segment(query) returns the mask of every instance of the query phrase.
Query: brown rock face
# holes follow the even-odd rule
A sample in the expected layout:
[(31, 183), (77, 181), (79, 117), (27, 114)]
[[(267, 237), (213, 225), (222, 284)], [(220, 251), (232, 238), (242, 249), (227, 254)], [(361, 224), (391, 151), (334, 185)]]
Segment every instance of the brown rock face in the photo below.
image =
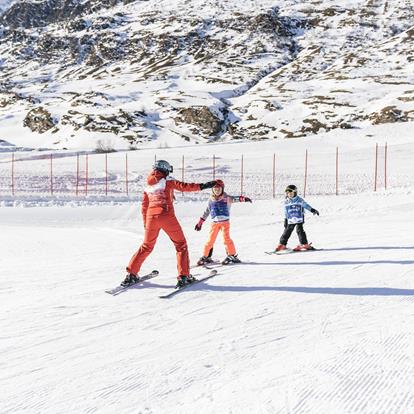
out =
[(64, 20), (70, 20), (89, 12), (95, 12), (103, 8), (108, 8), (117, 4), (120, 0), (103, 0), (98, 2), (91, 0), (85, 2), (81, 2), (76, 0), (46, 0), (48, 1), (29, 2), (17, 2), (6, 11), (0, 20), (1, 23), (12, 28), (18, 28), (20, 27), (29, 28), (46, 26), (48, 24), (60, 22)]
[(178, 115), (175, 119), (175, 122), (178, 123), (183, 122), (197, 127), (201, 129), (208, 135), (214, 135), (218, 133), (222, 130), (223, 126), (223, 122), (206, 107), (192, 107), (190, 108), (181, 109), (178, 113)]
[(54, 127), (55, 123), (50, 113), (42, 107), (38, 107), (33, 109), (29, 111), (25, 118), (23, 122), (24, 126), (28, 127), (34, 132), (43, 133)]
[(404, 122), (408, 121), (408, 120), (403, 111), (400, 110), (394, 106), (389, 106), (382, 109), (378, 112), (372, 113), (369, 117), (373, 124), (395, 123), (396, 122)]

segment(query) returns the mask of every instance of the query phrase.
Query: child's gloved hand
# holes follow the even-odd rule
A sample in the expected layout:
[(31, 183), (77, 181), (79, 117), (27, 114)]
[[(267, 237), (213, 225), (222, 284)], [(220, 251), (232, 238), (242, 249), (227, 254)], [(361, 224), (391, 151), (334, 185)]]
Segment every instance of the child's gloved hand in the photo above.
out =
[(312, 207), (311, 212), (314, 216), (315, 215), (319, 216), (319, 214), (318, 210), (317, 210), (313, 208)]
[(247, 202), (252, 203), (252, 199), (248, 197), (242, 196), (240, 196), (239, 199), (240, 202)]
[(205, 220), (202, 218), (200, 218), (199, 222), (195, 225), (195, 229), (196, 231), (200, 231)]

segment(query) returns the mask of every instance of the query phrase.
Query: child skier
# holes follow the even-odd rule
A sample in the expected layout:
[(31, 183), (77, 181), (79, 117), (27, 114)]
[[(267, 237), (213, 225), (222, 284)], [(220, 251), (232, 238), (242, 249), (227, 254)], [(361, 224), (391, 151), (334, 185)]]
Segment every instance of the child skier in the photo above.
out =
[(279, 252), (287, 249), (286, 245), (295, 227), (300, 243), (297, 247), (292, 250), (298, 251), (315, 250), (308, 242), (306, 234), (303, 228), (304, 220), (304, 209), (308, 210), (313, 214), (319, 216), (319, 212), (313, 208), (302, 198), (297, 195), (297, 187), (294, 185), (288, 185), (285, 190), (286, 197), (284, 203), (285, 220), (284, 221), (284, 231), (280, 239), (280, 243), (274, 251)]
[(138, 282), (139, 278), (138, 274), (142, 264), (149, 254), (152, 252), (161, 229), (165, 231), (175, 246), (177, 258), (178, 279), (177, 288), (193, 282), (194, 278), (189, 274), (189, 260), (187, 243), (181, 227), (175, 215), (173, 206), (174, 190), (185, 192), (198, 191), (213, 187), (217, 181), (212, 181), (200, 184), (192, 183), (186, 183), (176, 180), (168, 174), (173, 171), (173, 167), (165, 160), (159, 160), (154, 164), (152, 172), (147, 176), (147, 186), (144, 191), (142, 202), (142, 213), (145, 232), (143, 243), (131, 259), (126, 269), (128, 273), (121, 285), (128, 286)]
[(224, 243), (226, 250), (227, 256), (222, 262), (222, 264), (237, 263), (241, 263), (237, 256), (235, 246), (230, 236), (230, 207), (233, 202), (253, 202), (249, 197), (239, 196), (231, 196), (224, 192), (224, 182), (221, 180), (216, 180), (216, 185), (212, 187), (212, 194), (208, 203), (208, 205), (204, 213), (195, 227), (195, 231), (200, 231), (204, 222), (210, 214), (213, 220), (210, 230), (209, 237), (204, 247), (203, 255), (196, 264), (201, 265), (212, 262), (211, 255), (213, 247), (219, 232), (222, 231)]

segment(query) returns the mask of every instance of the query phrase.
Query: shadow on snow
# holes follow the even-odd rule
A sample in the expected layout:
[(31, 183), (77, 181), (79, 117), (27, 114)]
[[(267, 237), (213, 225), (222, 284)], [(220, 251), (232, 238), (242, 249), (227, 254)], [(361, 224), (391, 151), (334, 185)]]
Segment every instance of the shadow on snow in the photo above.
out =
[(205, 285), (203, 290), (239, 292), (262, 291), (289, 292), (319, 294), (341, 295), (362, 296), (414, 296), (414, 289), (403, 289), (380, 287), (364, 287), (366, 288), (358, 287), (354, 288), (328, 287), (318, 287), (284, 286), (277, 287), (265, 286), (221, 286)]
[(414, 250), (414, 246), (367, 246), (365, 247), (349, 247), (335, 248), (331, 248), (323, 249), (324, 252), (331, 251), (350, 251), (371, 250)]
[(376, 264), (391, 264), (410, 265), (414, 265), (414, 260), (377, 260), (355, 261), (341, 261), (326, 261), (304, 262), (303, 261), (297, 262), (244, 262), (245, 265), (260, 265), (294, 266), (306, 266), (313, 265), (324, 266), (347, 265), (353, 265)]

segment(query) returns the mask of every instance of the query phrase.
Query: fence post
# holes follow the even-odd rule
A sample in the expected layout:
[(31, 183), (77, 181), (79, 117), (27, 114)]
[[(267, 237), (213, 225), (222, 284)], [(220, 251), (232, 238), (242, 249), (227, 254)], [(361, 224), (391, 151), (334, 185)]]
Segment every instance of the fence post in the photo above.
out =
[(126, 187), (126, 193), (127, 197), (129, 195), (128, 188), (128, 155), (126, 152), (125, 157), (125, 175), (126, 179), (125, 177)]
[(374, 191), (377, 191), (377, 182), (378, 164), (378, 143), (376, 143), (375, 154), (375, 168), (374, 185)]
[(78, 196), (79, 180), (79, 153), (77, 153), (77, 159), (76, 176), (76, 181), (75, 192), (76, 196)]
[(87, 196), (88, 192), (88, 154), (86, 154), (85, 167), (85, 196)]
[(108, 160), (107, 153), (105, 153), (105, 194), (107, 197), (108, 193)]
[(339, 150), (337, 146), (336, 148), (336, 195), (338, 195), (339, 191), (338, 191), (339, 173)]
[(213, 180), (215, 180), (215, 175), (216, 163), (216, 159), (214, 154), (213, 157)]
[(384, 156), (384, 182), (385, 190), (387, 190), (387, 157), (388, 155), (387, 142), (385, 143)]
[(15, 154), (13, 151), (12, 156), (12, 160), (11, 177), (11, 184), (12, 194), (14, 197), (15, 193), (14, 176), (15, 160)]
[(50, 157), (50, 187), (51, 195), (53, 195), (53, 155), (51, 152)]
[(304, 181), (304, 191), (303, 193), (305, 198), (306, 196), (307, 181), (308, 163), (308, 151), (306, 148), (305, 157), (305, 164)]
[(275, 197), (275, 182), (276, 176), (275, 169), (276, 161), (275, 156), (275, 152), (273, 155), (273, 166), (272, 183), (272, 188), (273, 200)]
[(241, 189), (240, 194), (243, 195), (243, 186), (244, 170), (244, 157), (242, 153), (241, 160)]

